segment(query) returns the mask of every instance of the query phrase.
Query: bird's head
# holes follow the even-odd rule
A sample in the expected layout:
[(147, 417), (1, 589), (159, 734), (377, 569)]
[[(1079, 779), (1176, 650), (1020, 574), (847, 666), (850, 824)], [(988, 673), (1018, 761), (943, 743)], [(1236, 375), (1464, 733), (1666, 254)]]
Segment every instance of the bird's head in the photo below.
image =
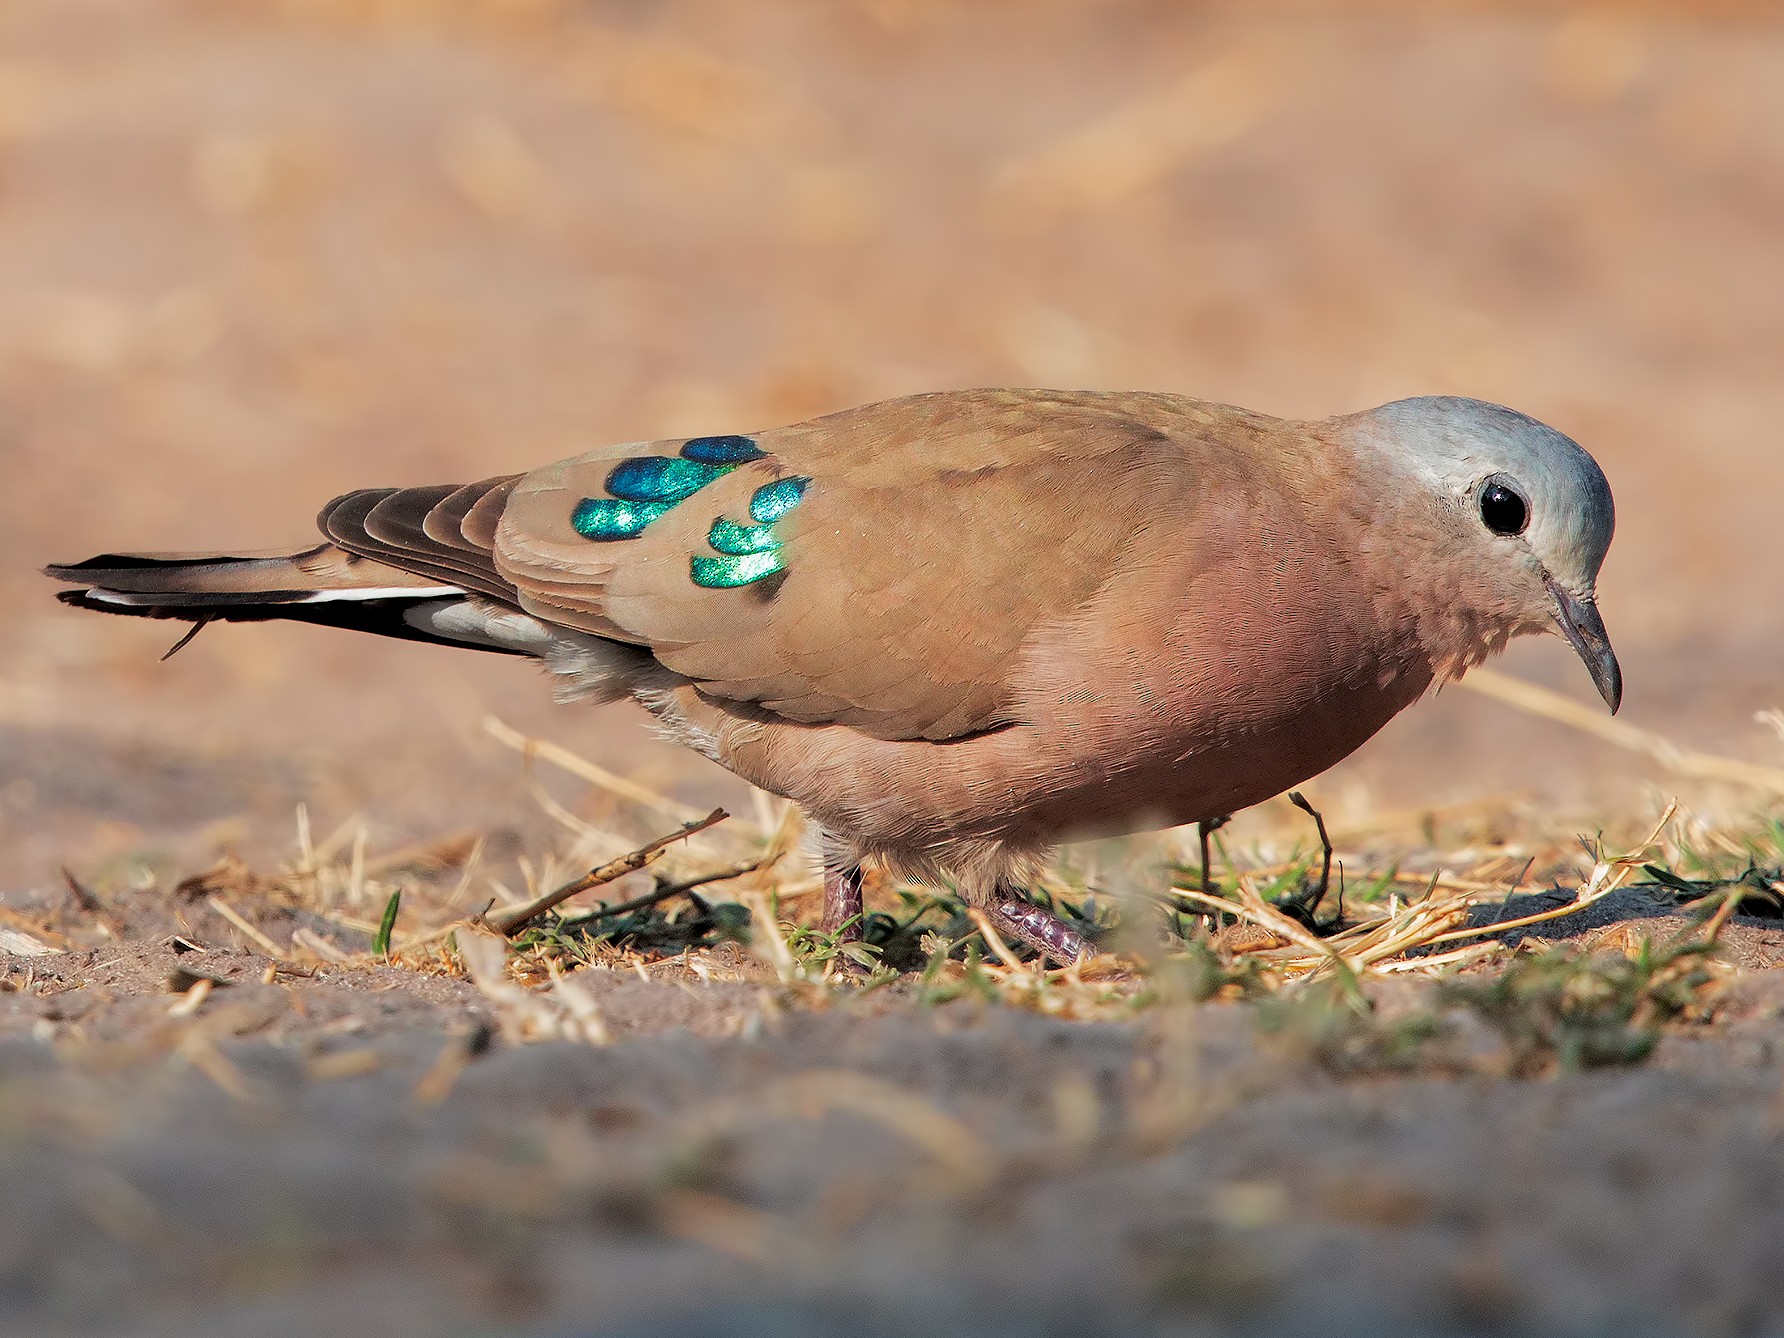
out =
[(1421, 397), (1394, 402), (1344, 420), (1350, 435), (1413, 476), (1436, 503), (1446, 567), (1455, 573), (1457, 600), (1492, 607), (1513, 632), (1551, 628), (1569, 640), (1613, 714), (1621, 703), (1621, 670), (1595, 603), (1596, 578), (1614, 534), (1614, 504), (1609, 486), (1595, 459), (1569, 437), (1531, 418), (1499, 405), (1458, 397)]

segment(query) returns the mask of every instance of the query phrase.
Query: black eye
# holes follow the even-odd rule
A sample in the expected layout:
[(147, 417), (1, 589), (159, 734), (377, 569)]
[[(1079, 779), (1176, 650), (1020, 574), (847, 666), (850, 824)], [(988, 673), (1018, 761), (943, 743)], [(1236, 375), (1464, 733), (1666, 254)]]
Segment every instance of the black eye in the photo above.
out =
[(1529, 518), (1528, 504), (1522, 495), (1505, 481), (1491, 478), (1482, 488), (1479, 497), (1480, 516), (1487, 528), (1496, 534), (1507, 536), (1521, 534), (1527, 526)]

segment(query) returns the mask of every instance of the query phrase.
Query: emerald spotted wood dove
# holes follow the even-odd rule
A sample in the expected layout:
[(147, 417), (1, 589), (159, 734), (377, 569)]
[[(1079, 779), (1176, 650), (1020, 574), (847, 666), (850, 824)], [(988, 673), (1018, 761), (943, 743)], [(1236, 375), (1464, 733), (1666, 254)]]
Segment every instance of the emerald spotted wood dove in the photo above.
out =
[(1621, 675), (1594, 602), (1596, 576), (1613, 534), (1612, 494), (1594, 459), (1565, 435), (1506, 408), (1462, 398), (1417, 398), (1318, 422), (1295, 422), (1166, 394), (981, 390), (911, 396), (761, 433), (607, 447), (526, 473), (460, 486), (365, 489), (334, 500), (319, 517), (326, 542), (290, 555), (105, 556), (51, 569), (66, 602), (99, 611), (197, 621), (284, 618), (538, 658), (571, 698), (641, 701), (677, 739), (757, 785), (802, 803), (825, 833), (830, 928), (859, 914), (861, 860), (875, 855), (922, 879), (949, 875), (1000, 929), (1064, 961), (1085, 950), (1080, 934), (1018, 893), (1035, 860), (1062, 839), (1212, 820), (1281, 792), (1344, 758), (1404, 707), (1527, 632), (1558, 631), (1572, 643), (1613, 712)]

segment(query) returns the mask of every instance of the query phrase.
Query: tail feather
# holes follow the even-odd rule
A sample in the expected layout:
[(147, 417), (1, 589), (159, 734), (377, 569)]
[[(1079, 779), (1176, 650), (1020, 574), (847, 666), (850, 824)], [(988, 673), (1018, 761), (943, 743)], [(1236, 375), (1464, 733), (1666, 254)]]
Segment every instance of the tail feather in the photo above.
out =
[(148, 607), (160, 603), (176, 608), (184, 597), (206, 596), (200, 602), (209, 606), (230, 600), (292, 602), (307, 599), (351, 599), (436, 597), (441, 593), (462, 593), (462, 588), (427, 573), (417, 573), (346, 552), (329, 543), (296, 553), (274, 554), (104, 554), (78, 563), (51, 565), (44, 570), (52, 578), (114, 596), (140, 596), (112, 601)]
[(332, 549), (328, 544), (299, 553), (228, 553), (102, 554), (74, 564), (54, 564), (44, 568), (45, 574), (60, 581), (106, 588), (117, 592), (154, 593), (204, 590), (248, 594), (267, 591), (283, 583), (293, 588), (310, 587), (316, 577), (301, 573), (299, 562)]
[(492, 551), (496, 524), (516, 476), (500, 476), (469, 485), (365, 489), (336, 498), (325, 507), (318, 521), (328, 541), (296, 552), (144, 554), (104, 554), (79, 563), (49, 566), (46, 574), (71, 586), (58, 595), (66, 604), (107, 613), (195, 622), (297, 620), (406, 639), (541, 656), (556, 645), (556, 633), (520, 612), (512, 585), (499, 572)]
[[(325, 545), (293, 554), (105, 554), (77, 563), (48, 566), (45, 573), (74, 587), (57, 592), (61, 602), (90, 610), (129, 616), (178, 619), (192, 622), (296, 620), (411, 640), (439, 642), (422, 621), (409, 616), (418, 606), (462, 600), (467, 591), (427, 575), (406, 571)], [(491, 644), (480, 649), (507, 650)]]

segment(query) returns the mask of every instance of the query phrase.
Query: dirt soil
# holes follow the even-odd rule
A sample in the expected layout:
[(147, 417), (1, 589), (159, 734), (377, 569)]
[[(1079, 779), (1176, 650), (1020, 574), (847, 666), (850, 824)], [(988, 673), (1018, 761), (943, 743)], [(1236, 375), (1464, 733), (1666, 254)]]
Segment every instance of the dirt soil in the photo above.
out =
[[(611, 1042), (520, 1044), (469, 981), (372, 963), (367, 907), (329, 918), (271, 893), (229, 899), (280, 957), (178, 884), (230, 850), (267, 875), (292, 859), (299, 803), (316, 843), (363, 829), (365, 852), (483, 838), (481, 873), (516, 888), (565, 855), (567, 823), (657, 831), (608, 791), (526, 766), (484, 720), (552, 739), (685, 805), (764, 816), (745, 786), (654, 738), (634, 710), (555, 710), (542, 683), (506, 661), (290, 627), (217, 628), (162, 665), (167, 629), (60, 609), (35, 568), (101, 551), (301, 544), (321, 501), (352, 486), (476, 479), (611, 441), (764, 427), (883, 396), (976, 383), (1158, 388), (1310, 418), (1431, 391), (1499, 399), (1557, 424), (1599, 455), (1618, 495), (1619, 532), (1600, 590), (1629, 684), (1624, 719), (1689, 746), (1777, 766), (1779, 739), (1753, 716), (1784, 703), (1775, 510), (1784, 486), (1784, 310), (1775, 280), (1784, 210), (1784, 25), (1771, 5), (1253, 4), (756, 0), (7, 0), (0, 12), (0, 1203), (0, 1331), (206, 1334), (1551, 1333), (1754, 1334), (1784, 1330), (1784, 979), (1777, 921), (1735, 920), (1723, 948), (1735, 972), (1707, 1017), (1673, 1023), (1645, 1064), (1511, 1080), (1495, 1036), (1456, 1018), (1448, 1057), (1414, 1070), (1340, 1064), (1248, 1003), (1153, 1007), (1121, 1020), (1069, 1021), (978, 1002), (921, 1007), (913, 984), (814, 1004), (738, 946), (580, 973)], [(1355, 868), (1436, 867), (1478, 804), (1583, 831), (1641, 826), (1684, 781), (1651, 758), (1456, 689), (1418, 707), (1310, 789)], [(1629, 894), (1570, 931), (1617, 952), (1678, 927), (1672, 907)], [(1510, 671), (1582, 698), (1590, 688), (1564, 645), (1514, 647)], [(1260, 863), (1286, 854), (1279, 814), (1241, 815), (1229, 839)], [(1750, 822), (1763, 796), (1691, 789), (1692, 812)], [(1416, 984), (1378, 992), (1383, 1019), (1428, 1005)], [(1535, 848), (1513, 819), (1487, 845)]]
[[(11, 1333), (763, 1333), (1761, 1333), (1784, 1311), (1776, 1264), (1784, 1096), (1784, 931), (1737, 920), (1728, 947), (1749, 965), (1720, 998), (1714, 1022), (1673, 1029), (1644, 1066), (1508, 1081), (1496, 1037), (1458, 1022), (1440, 1063), (1406, 1072), (1344, 1060), (1251, 1007), (1208, 1003), (1085, 1024), (982, 1003), (917, 1008), (900, 987), (811, 1009), (774, 985), (773, 974), (723, 949), (704, 963), (712, 985), (673, 959), (646, 974), (592, 967), (579, 974), (608, 1019), (610, 1045), (492, 1041), (492, 1010), (468, 984), (385, 967), (288, 968), (242, 949), (134, 943), (32, 959), (0, 1001), (0, 1182), (8, 1205), (0, 1240)], [(1429, 1003), (1425, 984), (1381, 988), (1376, 1012), (1388, 1020)], [(170, 1018), (168, 989), (218, 981), (196, 1017)], [(1644, 909), (1631, 901), (1600, 919), (1617, 930)]]

